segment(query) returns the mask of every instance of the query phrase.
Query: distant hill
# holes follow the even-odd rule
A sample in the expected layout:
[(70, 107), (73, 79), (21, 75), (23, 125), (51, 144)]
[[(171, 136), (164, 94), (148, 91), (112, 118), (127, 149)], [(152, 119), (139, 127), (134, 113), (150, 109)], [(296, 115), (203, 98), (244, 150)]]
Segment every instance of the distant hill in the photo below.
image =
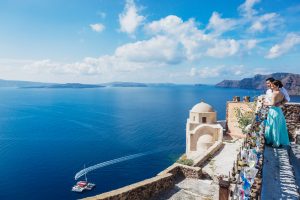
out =
[(199, 87), (204, 86), (208, 86), (208, 84), (207, 84), (197, 83), (199, 84), (194, 84), (194, 86)]
[(0, 88), (3, 87), (27, 88), (89, 88), (110, 87), (138, 87), (159, 86), (172, 86), (176, 84), (168, 83), (147, 83), (127, 82), (112, 82), (100, 84), (91, 84), (71, 83), (66, 83), (62, 84), (56, 83), (48, 83), (36, 82), (24, 81), (8, 80), (4, 80), (0, 79)]
[(147, 83), (147, 86), (156, 87), (168, 87), (177, 86), (177, 84), (171, 83)]
[(105, 83), (101, 85), (112, 87), (147, 87), (148, 85), (144, 83), (128, 82), (111, 82), (109, 83)]
[(31, 86), (24, 86), (20, 88), (26, 88), (24, 89), (29, 88), (80, 88), (78, 89), (83, 88), (95, 88), (106, 87), (101, 85), (88, 84), (72, 83), (67, 83), (65, 84), (59, 84), (47, 85)]
[(148, 83), (128, 82), (113, 82), (98, 84), (91, 84), (71, 83), (66, 83), (62, 84), (56, 83), (48, 83), (36, 82), (26, 81), (8, 80), (4, 80), (0, 79), (0, 88), (3, 87), (27, 88), (78, 88), (89, 88), (110, 87), (149, 87), (170, 86), (176, 86), (176, 84), (170, 83)]
[(241, 80), (225, 80), (215, 85), (218, 87), (231, 88), (252, 89), (265, 89), (265, 80), (270, 77), (272, 77), (278, 80), (281, 80), (284, 86), (287, 90), (290, 95), (300, 95), (300, 74), (284, 73), (275, 73), (267, 75), (262, 75), (258, 74), (251, 78), (245, 78)]
[(0, 88), (3, 87), (24, 88), (22, 89), (37, 88), (91, 88), (106, 87), (99, 84), (89, 84), (71, 83), (60, 84), (56, 83), (46, 83), (38, 82), (24, 81), (8, 80), (4, 80), (0, 79)]

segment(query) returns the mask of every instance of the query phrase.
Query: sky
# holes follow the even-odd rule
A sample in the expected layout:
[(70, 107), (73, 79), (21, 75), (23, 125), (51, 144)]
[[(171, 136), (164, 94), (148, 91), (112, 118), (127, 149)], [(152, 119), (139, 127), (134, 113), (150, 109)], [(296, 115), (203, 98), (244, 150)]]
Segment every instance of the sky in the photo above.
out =
[(278, 72), (300, 73), (300, 0), (162, 0), (158, 1), (150, 0), (12, 0), (0, 0), (0, 79), (51, 82), (63, 83), (68, 82), (91, 83), (101, 83), (115, 81), (123, 81), (153, 83), (202, 83), (213, 84), (226, 79), (240, 79), (258, 74), (267, 74)]

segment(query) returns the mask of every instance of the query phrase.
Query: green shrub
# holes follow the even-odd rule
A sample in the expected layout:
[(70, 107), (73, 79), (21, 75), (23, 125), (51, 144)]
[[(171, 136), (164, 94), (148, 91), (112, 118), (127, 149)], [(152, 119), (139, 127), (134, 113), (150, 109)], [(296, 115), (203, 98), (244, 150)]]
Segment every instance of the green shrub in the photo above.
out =
[(192, 166), (194, 163), (192, 159), (180, 158), (181, 159), (177, 160), (177, 163), (189, 166)]
[(248, 105), (250, 109), (248, 110), (244, 110), (241, 108), (237, 108), (235, 109), (235, 113), (237, 120), (237, 121), (239, 125), (238, 127), (241, 128), (243, 133), (246, 133), (246, 127), (253, 122), (253, 121), (255, 114), (254, 112), (256, 104), (255, 103), (252, 105), (250, 104)]

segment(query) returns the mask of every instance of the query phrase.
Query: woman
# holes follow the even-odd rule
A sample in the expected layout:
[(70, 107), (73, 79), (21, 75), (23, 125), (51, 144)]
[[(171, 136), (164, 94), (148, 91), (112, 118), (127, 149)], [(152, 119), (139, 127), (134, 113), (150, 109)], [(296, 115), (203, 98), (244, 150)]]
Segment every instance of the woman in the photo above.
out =
[(274, 147), (278, 147), (282, 145), (289, 145), (288, 131), (287, 130), (286, 121), (283, 113), (281, 108), (279, 106), (284, 100), (284, 94), (279, 90), (281, 89), (283, 85), (280, 81), (276, 80), (275, 81), (271, 83), (272, 95), (271, 101), (268, 103), (263, 104), (270, 107), (269, 108), (265, 130), (265, 134), (266, 144), (270, 144)]

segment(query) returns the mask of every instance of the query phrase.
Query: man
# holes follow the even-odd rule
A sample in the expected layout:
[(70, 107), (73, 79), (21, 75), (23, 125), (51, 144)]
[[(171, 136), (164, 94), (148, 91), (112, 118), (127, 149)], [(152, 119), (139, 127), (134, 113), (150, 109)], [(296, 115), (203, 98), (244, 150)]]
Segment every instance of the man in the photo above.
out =
[[(266, 85), (268, 89), (267, 88), (265, 100), (266, 102), (270, 102), (272, 97), (272, 93), (271, 84), (276, 80), (272, 77), (268, 78), (266, 80)], [(281, 87), (280, 90), (280, 92), (284, 95), (285, 99), (283, 102), (280, 102), (283, 104), (290, 101), (290, 99), (289, 95), (287, 91), (284, 87)]]

